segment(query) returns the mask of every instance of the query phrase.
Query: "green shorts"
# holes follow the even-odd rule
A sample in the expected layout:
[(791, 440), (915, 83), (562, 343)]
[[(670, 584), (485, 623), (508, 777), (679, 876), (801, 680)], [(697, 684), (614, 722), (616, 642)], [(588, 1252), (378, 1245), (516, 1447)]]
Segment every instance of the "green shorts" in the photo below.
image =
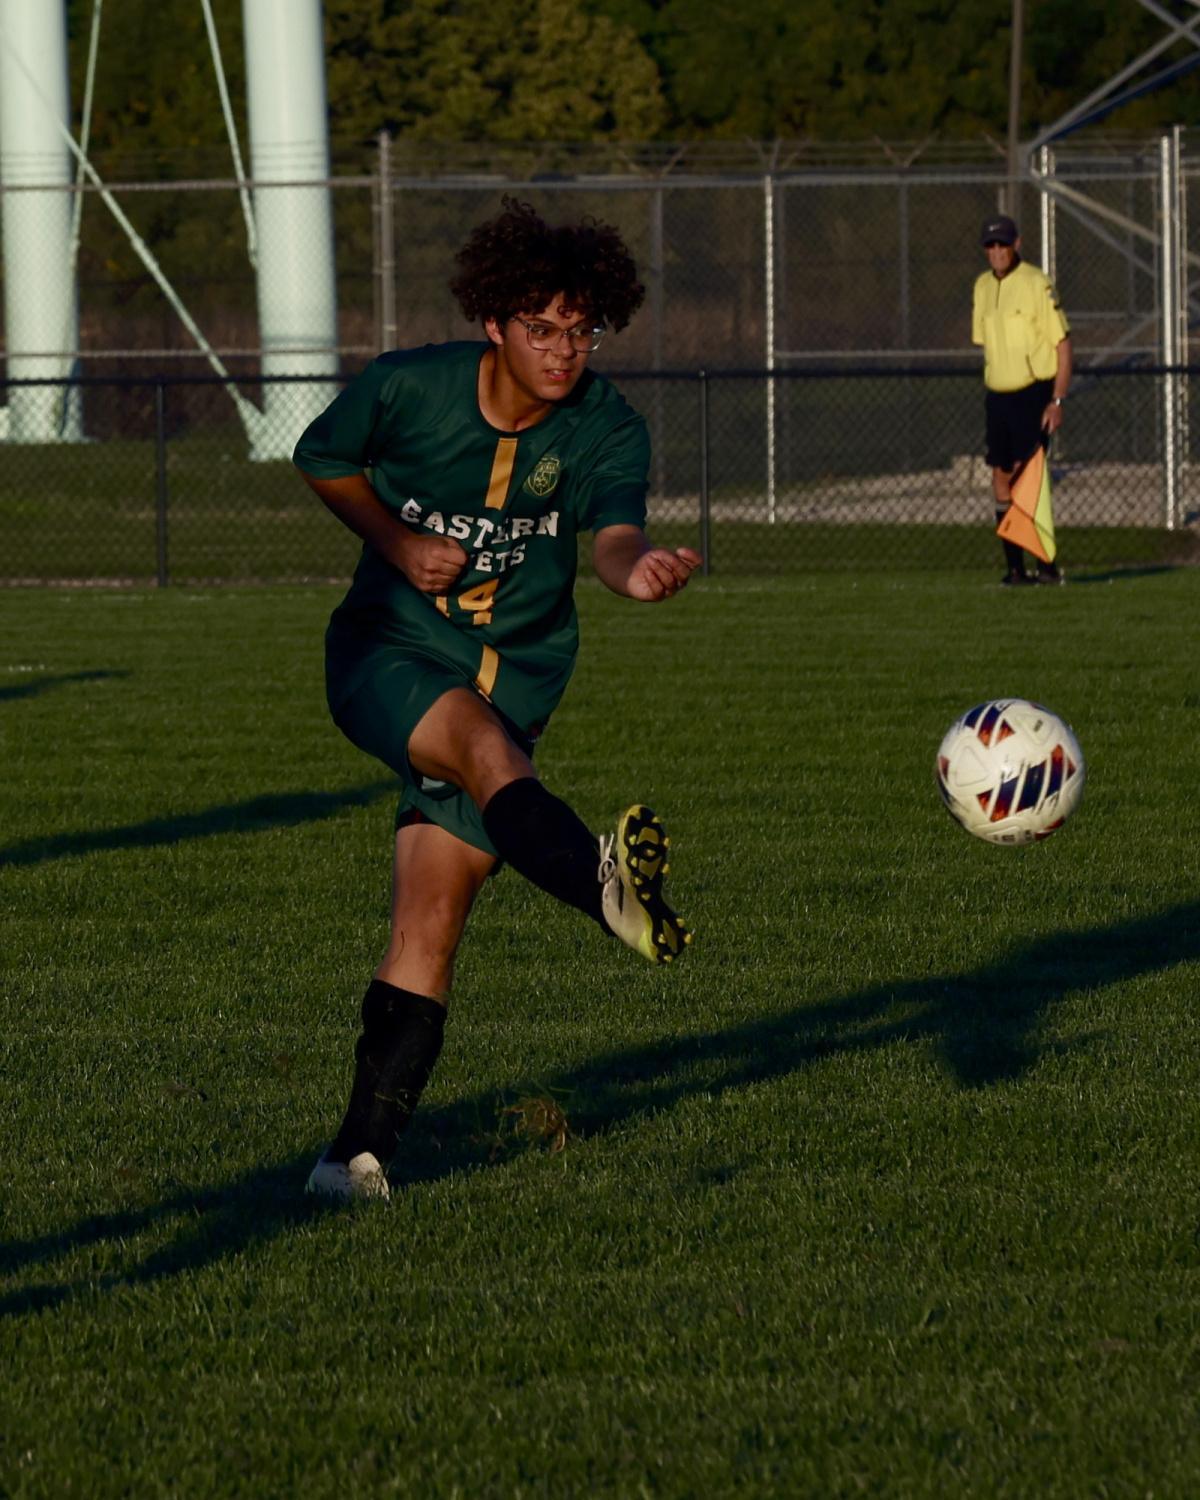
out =
[[(368, 667), (356, 688), (346, 697), (338, 691), (340, 676), (336, 655), (327, 656), (327, 695), (335, 724), (355, 746), (380, 760), (398, 775), (403, 788), (396, 815), (396, 826), (415, 811), (465, 842), (494, 856), (498, 854), (484, 828), (481, 813), (470, 797), (455, 785), (426, 777), (412, 767), (407, 754), (409, 740), (418, 723), (439, 698), (452, 689), (475, 686), (467, 677), (416, 652), (399, 647), (373, 645), (370, 651)], [(536, 736), (525, 733), (492, 706), (512, 740), (531, 757)]]

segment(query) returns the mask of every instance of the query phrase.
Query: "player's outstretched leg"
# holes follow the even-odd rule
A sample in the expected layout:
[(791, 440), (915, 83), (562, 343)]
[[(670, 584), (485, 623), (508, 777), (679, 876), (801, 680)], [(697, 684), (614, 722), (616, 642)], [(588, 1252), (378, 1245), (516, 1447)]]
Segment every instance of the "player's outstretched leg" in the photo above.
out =
[(601, 858), (602, 908), (606, 925), (626, 944), (654, 963), (670, 963), (692, 940), (692, 933), (663, 897), (663, 883), (669, 867), (666, 857), (670, 842), (660, 820), (647, 806), (633, 805), (620, 816), (615, 834), (602, 837), (600, 847)]
[(564, 801), (548, 791), (533, 775), (512, 780), (491, 797), (481, 811), (484, 827), (502, 859), (522, 876), (557, 899), (585, 913), (602, 926), (601, 891), (597, 878), (598, 843), (594, 835)]
[(483, 823), (501, 856), (526, 878), (560, 900), (578, 908), (651, 962), (670, 962), (691, 940), (690, 932), (665, 901), (662, 892), (668, 842), (661, 823), (650, 809), (636, 804), (621, 815), (616, 833), (597, 841), (571, 808), (532, 777), (513, 781), (490, 800), (483, 811)]
[(578, 909), (655, 963), (676, 957), (686, 943), (686, 929), (662, 898), (664, 832), (653, 813), (639, 805), (623, 814), (606, 863), (595, 838), (571, 807), (540, 784), (527, 753), (514, 742), (491, 708), (465, 689), (445, 693), (426, 713), (409, 739), (408, 754), (415, 770), (459, 785), (479, 808), (484, 829), (499, 857), (525, 878), (559, 900)]

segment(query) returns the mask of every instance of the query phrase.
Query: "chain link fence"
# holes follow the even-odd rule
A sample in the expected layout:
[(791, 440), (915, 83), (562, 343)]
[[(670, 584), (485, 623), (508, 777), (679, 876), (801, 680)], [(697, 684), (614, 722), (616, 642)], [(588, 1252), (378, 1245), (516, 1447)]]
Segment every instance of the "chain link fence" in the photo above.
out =
[[(713, 574), (820, 568), (998, 568), (989, 474), (980, 457), (984, 394), (977, 369), (915, 366), (773, 372), (628, 371), (614, 377), (655, 433), (649, 528), (658, 541), (699, 546)], [(358, 545), (324, 510), (286, 460), (255, 461), (227, 386), (209, 377), (180, 377), (24, 385), (22, 394), (59, 410), (78, 401), (88, 441), (72, 444), (8, 444), (0, 477), (0, 583), (195, 584), (342, 580), (352, 570)], [(1161, 459), (1164, 403), (1173, 391), (1194, 392), (1200, 367), (1107, 370), (1078, 381), (1052, 464), (1061, 557), (1068, 570), (1197, 561), (1200, 471), (1183, 464), (1171, 487)], [(309, 416), (312, 380), (243, 382), (242, 395), (279, 423), (275, 448), (289, 449)]]
[[(713, 570), (845, 566), (995, 566), (978, 353), (968, 346), (971, 283), (984, 267), (977, 229), (1008, 189), (1002, 162), (960, 146), (841, 148), (772, 142), (769, 146), (443, 148), (392, 144), (381, 150), (375, 171), (331, 180), (337, 291), (335, 362), (345, 377), (380, 349), (472, 336), (446, 289), (456, 247), (511, 192), (553, 219), (592, 214), (618, 224), (637, 258), (648, 296), (639, 317), (594, 358), (647, 416), (654, 441), (651, 520), (664, 537), (704, 538)], [(56, 350), (15, 347), (5, 325), (7, 381), (0, 386), (0, 579), (212, 581), (345, 577), (355, 548), (312, 501), (285, 461), (296, 435), (336, 389), (336, 380), (266, 379), (256, 290), (236, 181), (112, 183), (151, 258), (209, 347), (204, 356), (156, 277), (87, 187), (78, 262), (79, 336)], [(1025, 252), (1054, 275), (1072, 324), (1077, 376), (1053, 457), (1057, 509), (1067, 567), (1190, 556), (1197, 515), (1188, 330), (1200, 304), (1192, 295), (1193, 228), (1185, 206), (1199, 164), (1178, 135), (1168, 164), (1163, 140), (1104, 140), (1039, 158), (1043, 182), (1016, 185)], [(23, 268), (0, 258), (3, 306), (14, 307)], [(1161, 226), (1171, 223), (1179, 275), (1174, 283)]]
[[(838, 358), (940, 359), (968, 350), (971, 280), (984, 268), (977, 229), (1010, 189), (999, 161), (943, 151), (880, 147), (872, 157), (808, 145), (628, 147), (617, 158), (596, 148), (489, 148), (486, 157), (425, 144), (393, 143), (374, 174), (341, 175), (311, 189), (328, 191), (332, 207), (337, 293), (336, 351), (353, 360), (390, 348), (463, 336), (466, 327), (446, 288), (455, 250), (508, 193), (530, 201), (549, 218), (595, 215), (617, 224), (639, 260), (648, 301), (630, 329), (613, 343), (612, 359), (624, 369), (767, 368)], [(1150, 241), (1164, 211), (1160, 139), (1065, 145), (1043, 162), (1045, 180), (1075, 196), (1046, 196), (1029, 180), (1015, 186), (1025, 252), (1055, 276), (1074, 325), (1079, 355), (1095, 361), (1161, 350), (1162, 266)], [(207, 342), (235, 374), (259, 374), (258, 296), (236, 180), (111, 183), (110, 188), (150, 256)], [(136, 247), (91, 188), (32, 188), (0, 185), (0, 207), (65, 191), (84, 195), (78, 262), (79, 339), (63, 352), (82, 361), (82, 374), (155, 374), (168, 362), (201, 359), (194, 339)], [(0, 333), (11, 361), (49, 352), (16, 350), (9, 331), (9, 289), (47, 294), (37, 276), (17, 287), (25, 269), (0, 256)], [(1183, 148), (1175, 168), (1184, 198), (1200, 163)], [(1183, 213), (1187, 251), (1197, 252), (1196, 228)], [(250, 184), (259, 200), (289, 185)], [(45, 373), (9, 368), (9, 377)]]

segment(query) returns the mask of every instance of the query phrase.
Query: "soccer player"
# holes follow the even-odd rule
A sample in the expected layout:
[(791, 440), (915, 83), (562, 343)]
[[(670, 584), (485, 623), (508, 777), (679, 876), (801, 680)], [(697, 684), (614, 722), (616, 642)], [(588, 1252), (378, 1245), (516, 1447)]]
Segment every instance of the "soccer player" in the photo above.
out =
[[(987, 464), (991, 466), (996, 522), (1002, 523), (1012, 500), (1012, 482), (1040, 445), (1047, 445), (1061, 424), (1072, 373), (1072, 350), (1069, 325), (1052, 283), (1042, 270), (1022, 260), (1019, 228), (1011, 218), (1003, 214), (984, 221), (979, 239), (990, 267), (974, 281), (971, 342), (983, 346), (985, 363)], [(1034, 576), (1025, 571), (1023, 549), (1012, 542), (1003, 540), (1007, 570), (1001, 581), (1006, 586), (1033, 583), (1061, 585), (1063, 576), (1055, 564), (1040, 562)]]
[(675, 596), (702, 560), (694, 550), (655, 548), (644, 533), (649, 447), (646, 423), (587, 363), (609, 329), (622, 330), (645, 296), (632, 258), (615, 229), (593, 221), (551, 228), (528, 205), (506, 198), (500, 215), (476, 228), (460, 252), (451, 291), (485, 338), (383, 354), (346, 388), (300, 437), (293, 460), (318, 497), (365, 544), (351, 587), (332, 617), (326, 636), (326, 693), (334, 721), (353, 743), (394, 769), (403, 787), (396, 823), (390, 944), (365, 993), (353, 1084), (343, 1124), (310, 1175), (309, 1190), (340, 1198), (387, 1196), (387, 1167), (440, 1052), (455, 954), (471, 908), (486, 878), (503, 862), (655, 963), (675, 959), (692, 935), (663, 898), (667, 840), (660, 820), (644, 805), (628, 807), (611, 835), (597, 841), (568, 805), (542, 786), (532, 763), (533, 747), (571, 676), (579, 637), (573, 596), (578, 532), (591, 531), (595, 573), (613, 592), (650, 604)]

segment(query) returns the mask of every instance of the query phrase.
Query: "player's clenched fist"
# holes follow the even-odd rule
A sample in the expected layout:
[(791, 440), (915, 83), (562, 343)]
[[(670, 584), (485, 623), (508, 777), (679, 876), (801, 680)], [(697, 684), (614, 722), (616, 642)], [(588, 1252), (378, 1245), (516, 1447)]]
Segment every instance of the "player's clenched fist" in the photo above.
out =
[(669, 597), (685, 586), (692, 572), (702, 561), (701, 555), (687, 547), (674, 550), (656, 548), (642, 554), (633, 566), (628, 580), (627, 591), (630, 597), (647, 602), (656, 602)]
[(466, 551), (455, 541), (446, 537), (405, 532), (398, 550), (398, 555), (394, 560), (400, 570), (417, 589), (425, 593), (444, 594), (451, 588), (461, 573), (467, 559)]

